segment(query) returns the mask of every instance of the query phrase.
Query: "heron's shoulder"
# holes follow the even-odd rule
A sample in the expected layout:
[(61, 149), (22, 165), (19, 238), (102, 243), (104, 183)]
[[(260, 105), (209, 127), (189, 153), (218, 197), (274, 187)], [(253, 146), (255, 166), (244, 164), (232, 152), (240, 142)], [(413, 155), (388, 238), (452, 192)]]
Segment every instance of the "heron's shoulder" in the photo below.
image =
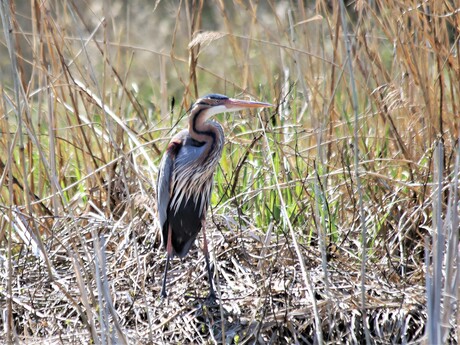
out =
[(195, 147), (200, 147), (204, 146), (207, 142), (202, 142), (195, 139), (191, 136), (188, 130), (189, 129), (184, 129), (173, 137), (169, 145), (171, 145), (177, 148), (188, 146)]
[(172, 158), (173, 158), (177, 155), (189, 136), (188, 130), (182, 130), (182, 131), (178, 133), (174, 136), (172, 138), (168, 145), (167, 150), (166, 150), (168, 155)]

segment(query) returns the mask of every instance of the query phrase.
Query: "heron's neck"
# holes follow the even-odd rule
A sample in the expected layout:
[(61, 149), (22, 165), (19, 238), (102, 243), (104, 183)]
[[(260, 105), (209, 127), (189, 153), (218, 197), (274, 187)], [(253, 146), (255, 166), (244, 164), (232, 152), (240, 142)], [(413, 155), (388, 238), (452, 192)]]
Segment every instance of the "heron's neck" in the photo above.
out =
[(219, 136), (220, 136), (222, 132), (220, 126), (217, 122), (207, 121), (205, 115), (205, 111), (206, 110), (202, 109), (191, 115), (189, 121), (189, 134), (195, 141), (202, 142), (212, 144), (220, 140)]
[(189, 121), (189, 133), (190, 137), (196, 141), (204, 143), (207, 146), (202, 155), (203, 161), (212, 158), (216, 155), (219, 160), (222, 149), (224, 138), (223, 130), (220, 124), (216, 122), (212, 121), (206, 121), (205, 110), (200, 110), (196, 113), (191, 115)]

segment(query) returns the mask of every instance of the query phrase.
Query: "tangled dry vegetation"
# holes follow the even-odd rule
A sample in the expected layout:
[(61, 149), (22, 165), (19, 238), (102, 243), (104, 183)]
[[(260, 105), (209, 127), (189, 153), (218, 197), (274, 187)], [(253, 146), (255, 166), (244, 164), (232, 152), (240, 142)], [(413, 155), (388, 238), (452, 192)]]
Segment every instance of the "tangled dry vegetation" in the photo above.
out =
[[(453, 1), (357, 1), (349, 3), (319, 0), (309, 5), (290, 1), (222, 1), (134, 2), (101, 0), (90, 2), (48, 0), (24, 2), (1, 1), (2, 37), (0, 51), (1, 94), (0, 111), (0, 339), (3, 343), (90, 344), (192, 344), (211, 343), (244, 344), (330, 344), (345, 343), (382, 344), (457, 343), (460, 335), (458, 223), (460, 151), (458, 139), (460, 85), (459, 12)], [(168, 298), (162, 301), (159, 296), (165, 259), (156, 222), (154, 183), (161, 154), (169, 138), (185, 125), (185, 112), (197, 95), (211, 91), (232, 95), (242, 94), (277, 104), (274, 109), (230, 118), (218, 117), (228, 135), (224, 155), (218, 170), (207, 230), (219, 300), (217, 306), (207, 303), (208, 284), (199, 240), (183, 262), (174, 258), (168, 281)]]
[[(313, 343), (316, 336), (314, 311), (307, 289), (312, 289), (325, 341), (360, 342), (363, 338), (363, 318), (359, 311), (360, 291), (359, 267), (354, 267), (349, 263), (357, 262), (350, 248), (335, 249), (328, 262), (328, 286), (325, 286), (319, 250), (301, 245), (301, 252), (306, 263), (311, 287), (305, 287), (297, 257), (288, 234), (277, 235), (272, 231), (264, 232), (247, 226), (239, 228), (225, 219), (215, 219), (210, 231), (217, 287), (220, 297), (218, 306), (209, 306), (205, 298), (208, 292), (203, 255), (196, 247), (185, 261), (174, 260), (168, 283), (169, 297), (163, 301), (159, 297), (164, 261), (164, 256), (154, 232), (149, 227), (152, 210), (145, 201), (128, 224), (122, 218), (116, 222), (94, 214), (88, 214), (84, 217), (63, 219), (53, 231), (60, 236), (44, 243), (52, 273), (47, 272), (45, 261), (39, 252), (25, 247), (14, 256), (16, 277), (13, 294), (15, 330), (25, 343), (35, 343), (41, 339), (47, 343), (89, 343), (93, 339), (111, 343), (248, 343)], [(403, 283), (397, 278), (387, 276), (388, 269), (373, 264), (369, 270), (368, 300), (366, 320), (373, 338), (383, 343), (412, 342), (423, 335), (426, 318), (424, 290), (419, 284), (423, 271), (419, 268)]]

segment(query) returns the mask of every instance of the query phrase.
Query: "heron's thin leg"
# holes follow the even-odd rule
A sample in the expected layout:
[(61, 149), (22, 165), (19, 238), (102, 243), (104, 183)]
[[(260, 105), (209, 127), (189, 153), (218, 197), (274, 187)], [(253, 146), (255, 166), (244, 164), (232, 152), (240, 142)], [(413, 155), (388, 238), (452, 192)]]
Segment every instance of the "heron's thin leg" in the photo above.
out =
[(169, 262), (172, 255), (172, 239), (171, 241), (172, 233), (171, 227), (169, 224), (168, 231), (168, 236), (166, 249), (167, 251), (167, 259), (165, 268), (163, 281), (161, 293), (162, 298), (166, 298), (167, 296), (166, 289), (167, 271), (168, 273)]
[(205, 257), (209, 280), (210, 292), (209, 298), (211, 299), (215, 299), (216, 295), (213, 286), (213, 280), (211, 268), (210, 266), (209, 255), (206, 236), (206, 222), (203, 218), (202, 222), (203, 240), (203, 250)]
[(166, 267), (165, 268), (163, 280), (161, 294), (162, 299), (167, 297), (166, 288), (166, 281), (168, 269), (170, 257), (171, 256), (167, 255)]

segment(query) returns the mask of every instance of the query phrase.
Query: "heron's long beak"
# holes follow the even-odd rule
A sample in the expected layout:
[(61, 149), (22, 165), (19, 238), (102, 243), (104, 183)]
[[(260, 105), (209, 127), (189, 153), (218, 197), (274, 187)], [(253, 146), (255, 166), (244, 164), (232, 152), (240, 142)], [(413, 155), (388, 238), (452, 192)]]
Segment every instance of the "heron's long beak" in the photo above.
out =
[(224, 105), (229, 109), (233, 109), (238, 108), (236, 109), (251, 108), (255, 108), (272, 107), (273, 105), (269, 103), (260, 102), (243, 100), (242, 100), (230, 98), (225, 101)]

